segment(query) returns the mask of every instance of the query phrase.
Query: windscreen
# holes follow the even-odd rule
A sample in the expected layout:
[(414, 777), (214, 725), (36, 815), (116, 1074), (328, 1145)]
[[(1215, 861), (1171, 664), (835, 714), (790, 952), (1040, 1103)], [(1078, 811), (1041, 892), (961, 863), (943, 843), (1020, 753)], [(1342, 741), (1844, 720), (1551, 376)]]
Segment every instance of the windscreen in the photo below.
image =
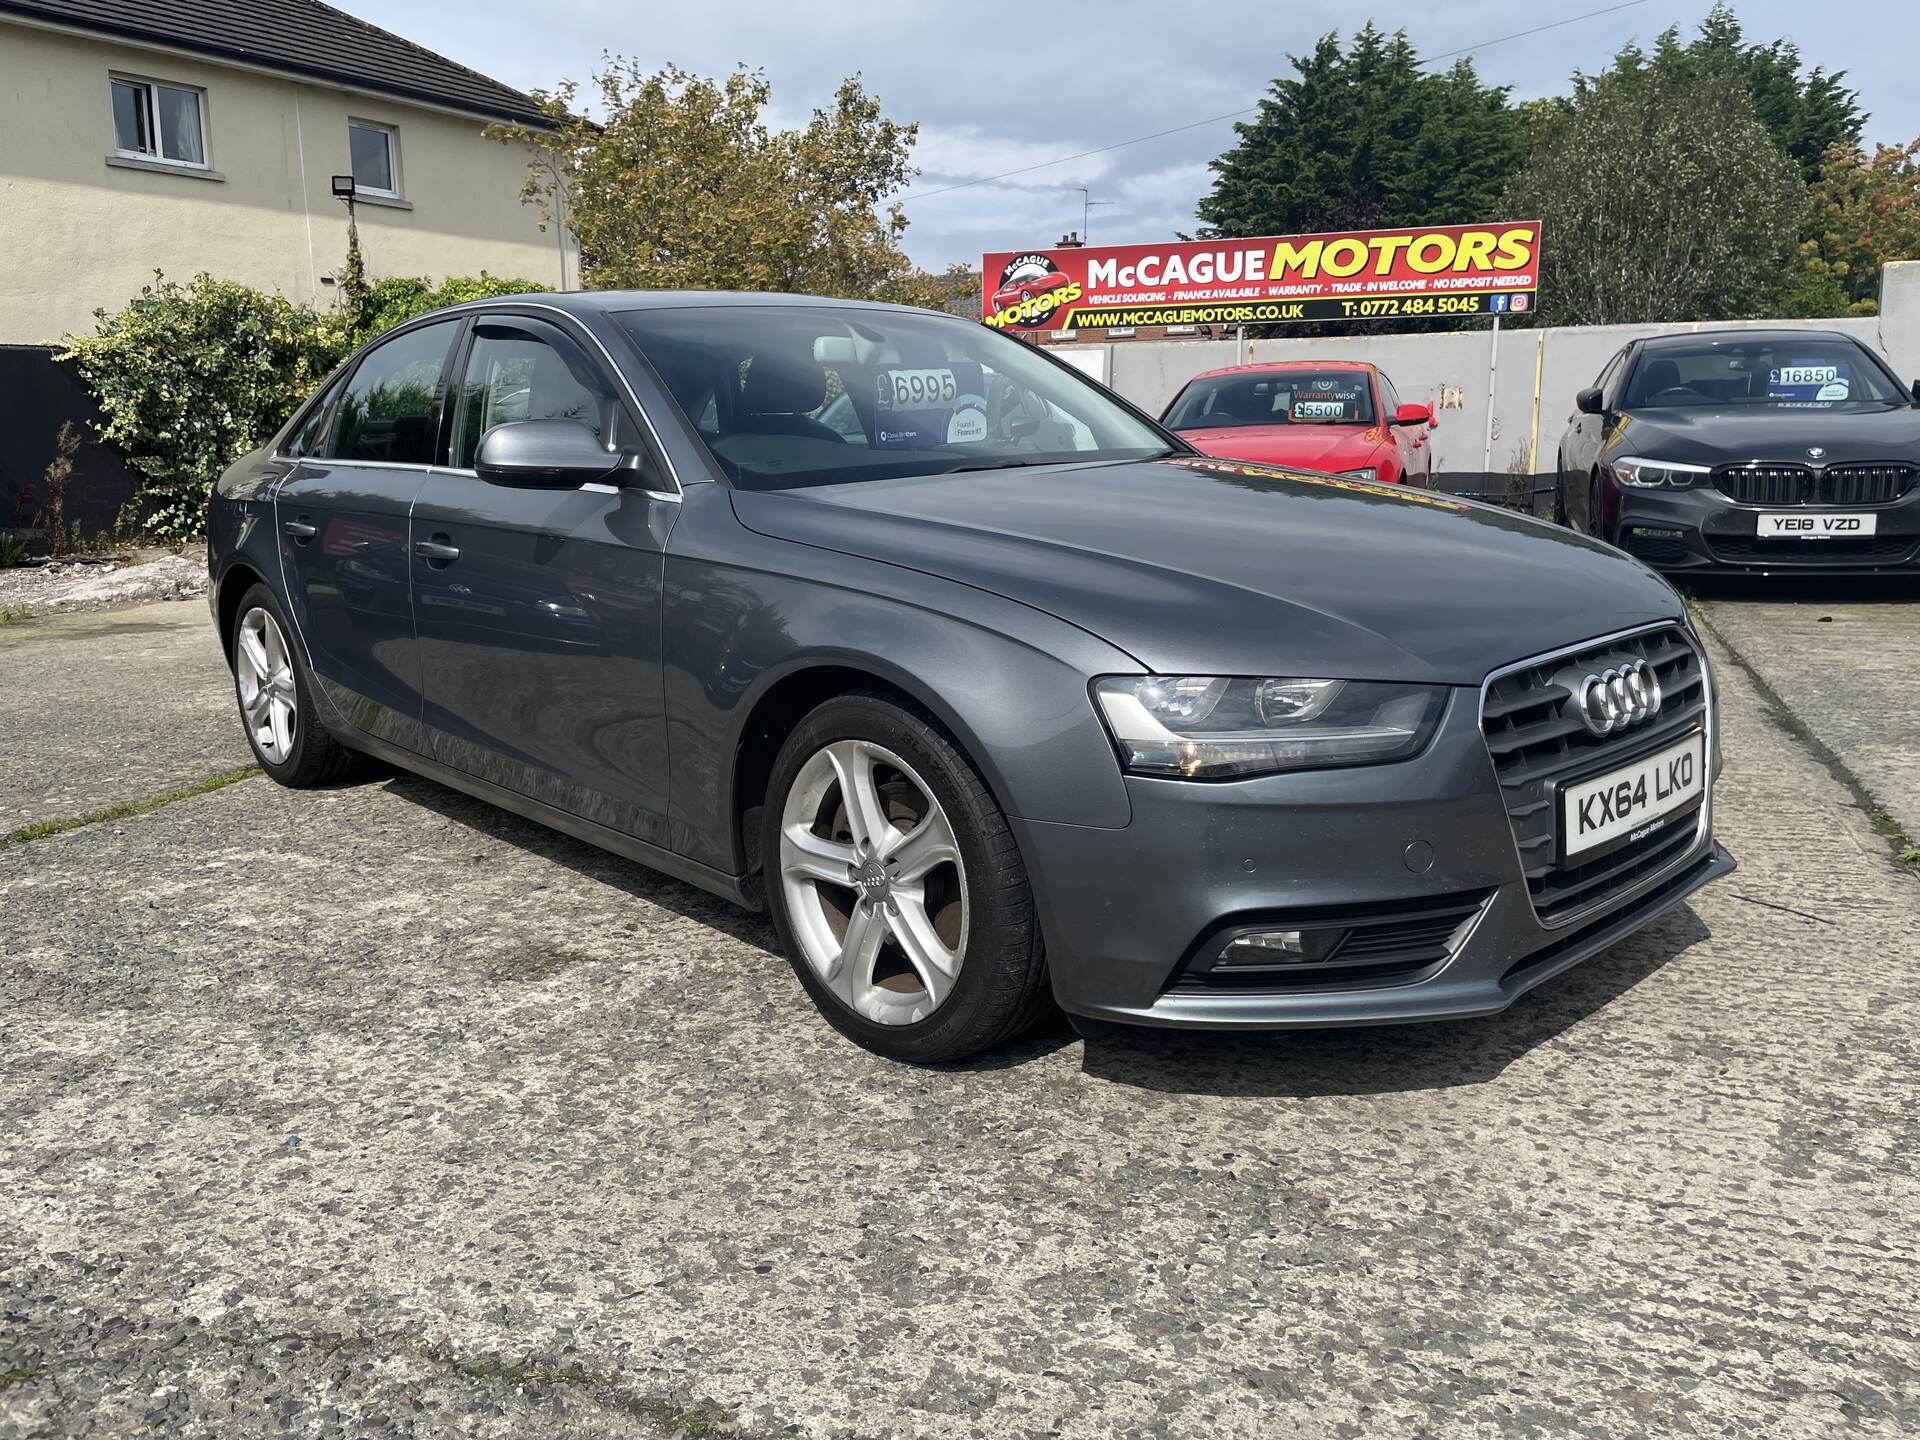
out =
[(1332, 370), (1241, 373), (1195, 379), (1182, 392), (1164, 420), (1175, 431), (1294, 424), (1345, 424), (1370, 425), (1377, 421), (1370, 373), (1362, 370)]
[(1725, 341), (1649, 349), (1640, 357), (1629, 382), (1622, 408), (1761, 406), (1826, 409), (1906, 399), (1890, 376), (1865, 350), (1849, 341), (1816, 337), (1802, 340)]
[(962, 320), (912, 312), (841, 307), (731, 305), (628, 311), (617, 317), (733, 482), (748, 489), (781, 489), (924, 474), (1078, 461), (1150, 458), (1171, 452), (1166, 438), (1089, 380), (1038, 355), (1024, 344)]

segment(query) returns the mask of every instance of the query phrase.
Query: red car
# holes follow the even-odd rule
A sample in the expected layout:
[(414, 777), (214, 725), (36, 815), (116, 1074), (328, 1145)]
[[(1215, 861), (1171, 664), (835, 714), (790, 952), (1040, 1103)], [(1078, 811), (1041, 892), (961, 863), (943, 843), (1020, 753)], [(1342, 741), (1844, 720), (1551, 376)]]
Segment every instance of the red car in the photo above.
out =
[(1369, 363), (1334, 361), (1270, 362), (1215, 370), (1193, 377), (1168, 406), (1161, 421), (1207, 455), (1302, 468), (1365, 479), (1427, 487), (1431, 469), (1430, 431), (1437, 424), (1430, 405), (1402, 403), (1387, 376)]
[(991, 298), (995, 312), (1002, 311), (1068, 284), (1070, 278), (1062, 272), (1055, 271), (1040, 275), (1017, 278), (1007, 282), (994, 292)]

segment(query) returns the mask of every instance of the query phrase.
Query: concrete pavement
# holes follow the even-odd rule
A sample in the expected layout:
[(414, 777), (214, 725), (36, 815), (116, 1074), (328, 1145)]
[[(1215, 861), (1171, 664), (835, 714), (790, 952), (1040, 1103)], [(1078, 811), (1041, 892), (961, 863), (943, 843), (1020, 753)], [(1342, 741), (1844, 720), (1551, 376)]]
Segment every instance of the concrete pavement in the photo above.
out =
[[(1718, 827), (1743, 869), (1650, 929), (1482, 1022), (1247, 1038), (1159, 1035), (1085, 1045), (1058, 1022), (983, 1065), (935, 1072), (894, 1067), (843, 1043), (813, 1014), (761, 923), (687, 888), (409, 776), (297, 795), (261, 779), (0, 853), (0, 1435), (656, 1435), (722, 1418), (756, 1433), (831, 1436), (1911, 1435), (1920, 1425), (1912, 1279), (1920, 1256), (1920, 893), (1835, 776), (1774, 721), (1737, 665), (1720, 655), (1728, 760)], [(43, 730), (86, 698), (67, 692), (22, 717)], [(0, 649), (2, 692), (41, 658)], [(119, 783), (74, 776), (61, 794), (99, 795)]]
[(232, 680), (203, 597), (108, 612), (51, 617), (0, 627), (0, 836), (36, 822), (89, 813), (253, 762), (236, 717)]
[(1788, 576), (1760, 582), (1723, 581), (1699, 591), (1695, 607), (1801, 729), (1833, 755), (1910, 838), (1920, 840), (1920, 608), (1914, 580), (1814, 581)]

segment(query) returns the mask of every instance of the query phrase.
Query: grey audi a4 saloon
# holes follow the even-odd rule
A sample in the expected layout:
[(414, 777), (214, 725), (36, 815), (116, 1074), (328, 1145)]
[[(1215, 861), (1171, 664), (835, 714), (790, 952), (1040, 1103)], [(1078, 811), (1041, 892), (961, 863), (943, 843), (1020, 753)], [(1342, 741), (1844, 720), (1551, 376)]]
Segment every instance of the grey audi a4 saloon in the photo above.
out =
[(1734, 865), (1711, 834), (1717, 709), (1707, 657), (1672, 588), (1634, 560), (1594, 539), (1442, 494), (1205, 458), (1107, 391), (1036, 349), (960, 318), (889, 306), (762, 295), (589, 293), (480, 302), (426, 315), (369, 343), (267, 444), (221, 477), (210, 515), (211, 598), (248, 738), (265, 772), (290, 787), (334, 782), (366, 755), (415, 771), (769, 914), (802, 984), (834, 1026), (883, 1055), (923, 1063), (962, 1058), (1004, 1041), (1056, 1002), (1080, 1022), (1259, 1029), (1484, 1015), (1643, 925)]

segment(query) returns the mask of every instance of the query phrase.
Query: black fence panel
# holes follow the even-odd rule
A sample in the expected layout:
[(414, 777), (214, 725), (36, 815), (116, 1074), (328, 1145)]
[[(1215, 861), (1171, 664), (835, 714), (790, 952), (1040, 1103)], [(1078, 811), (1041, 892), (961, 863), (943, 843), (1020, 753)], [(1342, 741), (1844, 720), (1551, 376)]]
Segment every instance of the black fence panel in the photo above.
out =
[(64, 494), (65, 525), (77, 522), (87, 537), (111, 529), (136, 489), (137, 479), (128, 469), (118, 449), (97, 439), (102, 418), (98, 406), (71, 365), (56, 363), (52, 347), (0, 345), (0, 529), (36, 529), (45, 525), (46, 469), (55, 457), (62, 423), (72, 422), (81, 439)]

